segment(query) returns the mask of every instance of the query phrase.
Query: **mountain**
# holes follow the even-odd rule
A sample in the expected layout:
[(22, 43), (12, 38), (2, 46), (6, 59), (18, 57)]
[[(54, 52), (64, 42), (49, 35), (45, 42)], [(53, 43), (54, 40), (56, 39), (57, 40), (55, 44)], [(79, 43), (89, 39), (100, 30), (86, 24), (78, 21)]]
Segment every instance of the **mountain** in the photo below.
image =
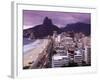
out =
[(79, 22), (78, 23), (68, 24), (63, 28), (57, 28), (59, 27), (55, 25), (51, 22), (53, 21), (47, 17), (45, 17), (43, 23), (39, 25), (34, 26), (31, 28), (24, 30), (23, 31), (23, 36), (25, 37), (29, 37), (31, 33), (33, 33), (32, 36), (33, 34), (35, 38), (43, 38), (48, 36), (49, 35), (53, 35), (53, 32), (56, 31), (57, 31), (58, 35), (59, 34), (62, 32), (66, 32), (70, 31), (77, 32), (81, 32), (85, 34), (86, 35), (90, 35), (91, 33), (91, 27), (90, 26), (92, 25), (88, 24)]
[(63, 28), (61, 29), (65, 32), (70, 31), (78, 32), (82, 32), (86, 35), (90, 35), (91, 33), (91, 25), (89, 24), (78, 22), (79, 23), (68, 24)]
[(27, 33), (33, 32), (33, 33), (36, 39), (37, 38), (43, 38), (48, 36), (49, 35), (53, 35), (53, 32), (56, 31), (57, 31), (58, 34), (61, 33), (61, 29), (60, 29), (55, 25), (51, 22), (53, 21), (47, 17), (45, 17), (43, 23), (44, 24), (34, 26), (34, 27), (24, 30), (24, 37), (29, 37), (29, 34)]

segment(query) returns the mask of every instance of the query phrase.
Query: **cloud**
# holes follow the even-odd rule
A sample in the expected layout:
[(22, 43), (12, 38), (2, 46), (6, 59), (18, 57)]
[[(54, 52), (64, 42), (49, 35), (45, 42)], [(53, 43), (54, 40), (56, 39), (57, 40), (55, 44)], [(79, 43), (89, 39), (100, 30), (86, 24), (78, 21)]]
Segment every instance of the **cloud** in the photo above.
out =
[(66, 26), (67, 24), (81, 22), (86, 23), (90, 23), (91, 17), (90, 13), (82, 13), (68, 12), (61, 12), (47, 11), (40, 11), (28, 10), (24, 10), (23, 13), (23, 25), (26, 26), (30, 26), (28, 27), (33, 26), (40, 24), (42, 24), (45, 17), (48, 16), (51, 20), (52, 18), (52, 22), (57, 25), (57, 26), (62, 27)]

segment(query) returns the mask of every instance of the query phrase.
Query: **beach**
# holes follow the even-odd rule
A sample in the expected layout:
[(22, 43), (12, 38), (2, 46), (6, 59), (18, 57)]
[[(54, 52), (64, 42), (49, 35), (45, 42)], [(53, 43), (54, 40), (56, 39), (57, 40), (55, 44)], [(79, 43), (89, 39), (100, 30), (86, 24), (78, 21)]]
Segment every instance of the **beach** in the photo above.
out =
[(23, 64), (24, 68), (26, 66), (35, 66), (41, 58), (43, 56), (44, 52), (43, 52), (46, 48), (50, 41), (51, 40), (45, 39), (41, 39), (34, 41), (34, 42), (29, 44), (26, 46), (24, 46), (24, 53), (23, 57), (24, 55), (23, 60)]

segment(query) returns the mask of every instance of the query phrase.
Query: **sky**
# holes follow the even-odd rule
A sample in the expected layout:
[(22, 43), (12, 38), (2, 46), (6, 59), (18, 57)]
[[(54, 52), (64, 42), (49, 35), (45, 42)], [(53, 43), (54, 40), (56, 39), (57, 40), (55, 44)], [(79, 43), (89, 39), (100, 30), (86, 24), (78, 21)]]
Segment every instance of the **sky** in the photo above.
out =
[(79, 12), (81, 13), (69, 12), (63, 12), (49, 11), (42, 11), (28, 10), (23, 10), (23, 25), (24, 27), (23, 28), (25, 29), (33, 27), (37, 25), (38, 25), (42, 24), (45, 17), (47, 17), (51, 19), (53, 23), (54, 24), (58, 26), (60, 28), (64, 27), (68, 24), (75, 23), (79, 22), (86, 23), (90, 24), (91, 22), (91, 14), (89, 13), (83, 13)]

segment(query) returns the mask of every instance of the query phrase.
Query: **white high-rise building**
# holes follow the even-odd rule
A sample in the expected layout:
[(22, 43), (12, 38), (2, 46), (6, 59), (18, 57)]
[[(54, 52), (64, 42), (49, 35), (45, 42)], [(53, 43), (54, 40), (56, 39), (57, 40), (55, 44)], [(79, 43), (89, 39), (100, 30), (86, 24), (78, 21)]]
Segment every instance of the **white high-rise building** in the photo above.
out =
[(53, 40), (54, 38), (54, 41), (57, 36), (57, 31), (54, 31), (53, 34)]
[(76, 52), (75, 50), (76, 55), (74, 55), (74, 62), (78, 64), (78, 65), (82, 65), (83, 57), (81, 50), (77, 50)]
[(52, 58), (52, 65), (53, 69), (55, 67), (61, 67), (65, 65), (68, 66), (69, 62), (69, 60), (68, 56), (63, 56), (56, 54), (58, 55), (54, 55)]
[(85, 60), (86, 64), (90, 64), (91, 62), (91, 48), (90, 48), (87, 46), (85, 46), (84, 57), (84, 62)]

